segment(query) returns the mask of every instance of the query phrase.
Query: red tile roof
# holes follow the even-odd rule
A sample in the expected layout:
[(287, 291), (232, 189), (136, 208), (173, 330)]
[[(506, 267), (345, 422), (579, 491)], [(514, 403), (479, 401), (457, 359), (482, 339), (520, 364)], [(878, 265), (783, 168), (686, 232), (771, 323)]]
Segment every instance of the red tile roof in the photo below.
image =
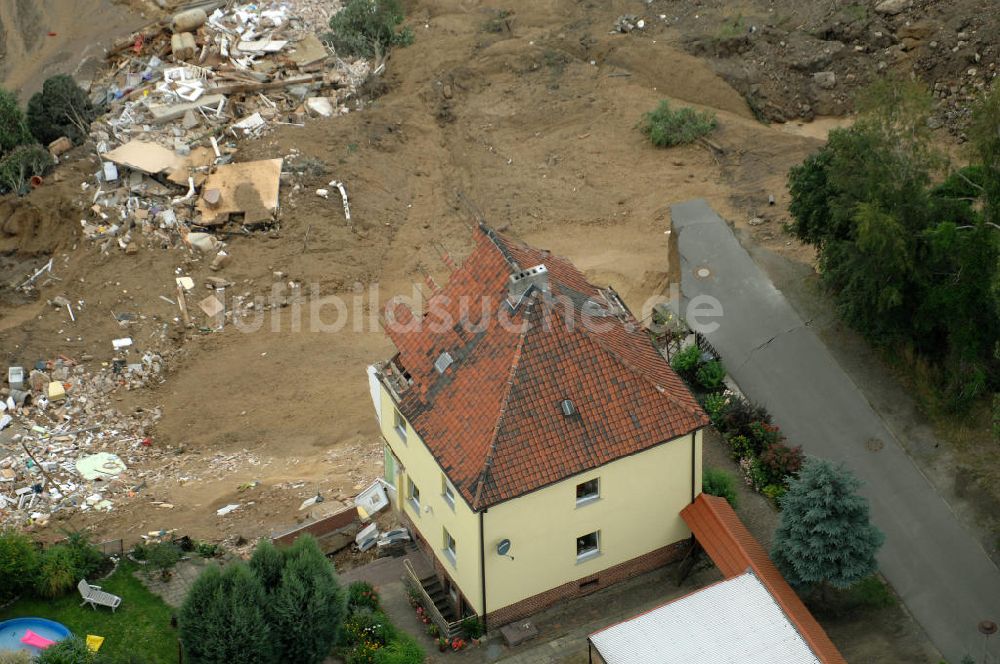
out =
[(772, 595), (819, 660), (825, 664), (847, 664), (842, 655), (772, 562), (760, 543), (752, 536), (726, 500), (718, 497), (700, 494), (694, 502), (681, 511), (681, 515), (699, 543), (726, 579), (743, 574), (751, 568)]
[[(399, 409), (415, 429), (457, 489), (476, 511), (687, 434), (707, 424), (707, 418), (688, 390), (651, 343), (649, 337), (611, 289), (597, 289), (567, 260), (528, 246), (481, 226), (475, 233), (476, 248), (443, 289), (429, 299), (425, 314), (419, 318), (403, 306), (387, 307), (385, 329), (399, 351), (392, 363), (410, 379), (395, 382)], [(522, 302), (508, 301), (508, 278), (516, 272), (542, 264), (548, 269), (548, 288), (531, 290)], [(434, 365), (445, 351), (455, 360), (442, 374)], [(569, 417), (562, 415), (560, 401), (571, 400), (577, 413)]]

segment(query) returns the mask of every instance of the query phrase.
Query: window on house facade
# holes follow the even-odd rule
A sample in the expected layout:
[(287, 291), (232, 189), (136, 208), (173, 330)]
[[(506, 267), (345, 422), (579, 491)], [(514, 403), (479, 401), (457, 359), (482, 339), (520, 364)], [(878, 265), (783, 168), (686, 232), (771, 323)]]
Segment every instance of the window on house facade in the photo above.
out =
[(398, 410), (399, 409), (394, 409), (394, 427), (401, 440), (405, 443), (407, 438), (406, 427), (406, 421)]
[(576, 485), (576, 505), (580, 505), (588, 503), (599, 498), (600, 494), (599, 478), (595, 478)]
[(396, 476), (398, 463), (394, 455), (388, 445), (384, 443), (384, 480), (391, 486), (396, 487)]
[(408, 485), (408, 499), (413, 509), (418, 516), (420, 515), (420, 493), (419, 489), (414, 482), (410, 478)]
[(456, 541), (446, 529), (443, 529), (443, 538), (444, 548), (443, 550), (445, 555), (453, 565), (457, 565), (456, 545)]
[(576, 547), (577, 553), (577, 561), (585, 560), (600, 554), (600, 530), (577, 537), (577, 543)]
[(453, 486), (446, 476), (442, 474), (442, 497), (447, 504), (454, 510), (455, 508), (455, 490)]

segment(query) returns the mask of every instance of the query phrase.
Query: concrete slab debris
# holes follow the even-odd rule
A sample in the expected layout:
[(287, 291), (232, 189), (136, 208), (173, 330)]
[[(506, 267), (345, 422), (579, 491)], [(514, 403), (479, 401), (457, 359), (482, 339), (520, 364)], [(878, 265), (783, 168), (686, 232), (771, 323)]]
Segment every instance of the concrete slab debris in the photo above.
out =
[(135, 139), (128, 142), (111, 151), (104, 154), (105, 159), (119, 165), (148, 174), (153, 175), (179, 168), (185, 160), (171, 150), (154, 142)]
[(88, 456), (82, 457), (76, 461), (75, 468), (80, 477), (86, 480), (104, 480), (115, 477), (127, 470), (127, 466), (121, 458), (114, 454), (105, 452), (100, 452)]
[(216, 225), (226, 222), (231, 214), (244, 214), (244, 223), (252, 224), (271, 220), (278, 209), (280, 178), (283, 158), (223, 165), (210, 175), (203, 186), (207, 190), (216, 189), (221, 193), (217, 206), (211, 207), (201, 196), (196, 207), (201, 214), (201, 224), (208, 226)]

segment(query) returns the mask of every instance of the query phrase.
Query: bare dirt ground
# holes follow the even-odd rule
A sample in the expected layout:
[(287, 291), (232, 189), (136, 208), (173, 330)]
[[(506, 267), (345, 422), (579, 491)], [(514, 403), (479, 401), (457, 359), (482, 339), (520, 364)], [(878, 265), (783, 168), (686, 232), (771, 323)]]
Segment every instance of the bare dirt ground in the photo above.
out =
[[(716, 109), (721, 123), (712, 140), (737, 157), (732, 169), (754, 171), (739, 191), (744, 200), (766, 201), (767, 192), (781, 193), (783, 172), (819, 143), (757, 124), (744, 100), (702, 62), (657, 40), (605, 34), (621, 8), (580, 9), (571, 3), (517, 6), (513, 32), (486, 30), (492, 8), (455, 1), (420, 3), (409, 13), (418, 40), (391, 58), (386, 92), (361, 112), (333, 120), (311, 120), (305, 128), (283, 127), (241, 151), (240, 160), (288, 155), (295, 151), (326, 163), (325, 174), (301, 176), (282, 190), (281, 228), (277, 232), (230, 239), (234, 263), (223, 272), (240, 293), (265, 296), (293, 279), (326, 295), (377, 301), (423, 286), (425, 273), (442, 282), (448, 278), (441, 250), (460, 260), (468, 250), (475, 213), (527, 240), (571, 257), (596, 282), (613, 284), (636, 310), (668, 285), (668, 205), (701, 195), (731, 217), (746, 220), (746, 211), (734, 206), (730, 170), (706, 147), (653, 150), (634, 127), (643, 113), (665, 97)], [(174, 527), (195, 537), (253, 536), (300, 520), (299, 503), (320, 488), (327, 496), (348, 498), (379, 472), (380, 445), (367, 393), (365, 365), (392, 353), (369, 304), (340, 333), (310, 331), (310, 310), (303, 305), (301, 331), (293, 331), (292, 308), (269, 311), (258, 332), (190, 333), (175, 323), (176, 308), (158, 297), (171, 295), (176, 268), (199, 282), (210, 273), (197, 256), (174, 250), (144, 249), (134, 256), (100, 254), (98, 248), (76, 238), (76, 222), (85, 203), (77, 184), (98, 166), (85, 145), (77, 150), (81, 160), (61, 171), (61, 178), (13, 205), (0, 250), (35, 267), (56, 246), (56, 277), (33, 302), (7, 290), (3, 294), (0, 346), (6, 362), (27, 362), (59, 354), (110, 361), (110, 339), (123, 336), (184, 346), (166, 381), (157, 388), (118, 394), (116, 404), (123, 412), (160, 406), (164, 414), (150, 435), (158, 449), (176, 451), (179, 466), (199, 468), (218, 455), (234, 455), (217, 481), (179, 483), (173, 470), (104, 517), (70, 518), (94, 524), (109, 536), (132, 539), (149, 530)], [(347, 227), (338, 204), (312, 193), (333, 177), (348, 183), (355, 226)], [(75, 322), (45, 301), (59, 294), (84, 304)], [(235, 501), (245, 508), (219, 518), (214, 510)], [(775, 249), (799, 255), (801, 248), (774, 237)], [(248, 493), (237, 488), (253, 479), (262, 483)], [(124, 312), (136, 316), (125, 326), (115, 318)], [(328, 306), (319, 314), (330, 322), (337, 312)], [(153, 503), (174, 504), (168, 512)]]
[(87, 81), (103, 59), (103, 49), (115, 38), (129, 33), (147, 22), (147, 13), (156, 5), (138, 0), (114, 3), (108, 0), (6, 0), (0, 3), (0, 86), (15, 92), (23, 104), (39, 89), (47, 77), (61, 72), (77, 75)]
[[(149, 433), (158, 460), (137, 462), (152, 474), (134, 496), (106, 515), (76, 514), (51, 526), (93, 527), (100, 536), (133, 540), (147, 531), (170, 527), (197, 539), (252, 538), (293, 524), (306, 515), (297, 506), (319, 490), (330, 510), (381, 473), (381, 445), (368, 394), (365, 366), (394, 352), (377, 323), (378, 305), (392, 295), (424, 289), (425, 274), (442, 284), (449, 274), (443, 252), (460, 261), (470, 250), (471, 226), (478, 216), (520, 238), (571, 258), (594, 282), (612, 284), (636, 312), (671, 283), (668, 206), (688, 198), (703, 197), (744, 232), (750, 243), (802, 267), (812, 264), (813, 252), (790, 239), (780, 227), (787, 218), (786, 170), (816, 148), (841, 118), (771, 127), (757, 121), (746, 95), (720, 76), (720, 59), (691, 46), (703, 33), (685, 27), (700, 7), (722, 12), (722, 2), (626, 2), (418, 0), (406, 4), (416, 43), (392, 53), (385, 77), (362, 111), (331, 119), (310, 119), (304, 127), (281, 127), (240, 149), (239, 161), (298, 154), (325, 163), (325, 172), (293, 176), (282, 184), (280, 229), (228, 240), (234, 262), (217, 274), (198, 256), (178, 249), (142, 248), (136, 255), (102, 254), (77, 231), (87, 202), (79, 187), (99, 167), (91, 146), (82, 146), (45, 186), (20, 201), (0, 201), (0, 285), (13, 282), (55, 255), (54, 276), (33, 300), (0, 286), (0, 364), (26, 364), (63, 354), (97, 365), (112, 359), (111, 339), (128, 335), (141, 342), (181, 349), (159, 386), (115, 394), (114, 405), (126, 414), (160, 408), (163, 416)], [(237, 294), (287, 297), (289, 280), (349, 302), (344, 329), (336, 332), (314, 329), (338, 318), (329, 302), (318, 311), (291, 306), (267, 311), (255, 332), (185, 330), (169, 302), (178, 268), (199, 284), (209, 275), (226, 277)], [(711, 138), (723, 152), (698, 145), (659, 151), (645, 140), (635, 125), (661, 98), (716, 111), (720, 126)], [(627, 13), (687, 17), (673, 22), (653, 20), (645, 31), (609, 35), (617, 17)], [(348, 184), (354, 225), (347, 226), (339, 202), (313, 193), (334, 177)], [(746, 2), (748, 12), (814, 10), (816, 3)], [(82, 303), (75, 322), (45, 301), (57, 295)], [(856, 661), (898, 661), (890, 636), (881, 649)], [(220, 518), (214, 510), (238, 502), (240, 509)], [(115, 319), (121, 313), (135, 314), (130, 324)], [(11, 25), (9, 2), (0, 20)], [(907, 629), (891, 638), (915, 638)]]

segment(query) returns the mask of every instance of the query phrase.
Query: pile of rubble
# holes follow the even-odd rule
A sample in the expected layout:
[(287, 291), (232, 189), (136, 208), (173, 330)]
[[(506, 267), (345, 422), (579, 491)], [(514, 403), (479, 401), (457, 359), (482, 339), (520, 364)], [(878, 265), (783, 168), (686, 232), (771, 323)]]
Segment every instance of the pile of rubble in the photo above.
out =
[(237, 4), (201, 1), (110, 49), (108, 77), (95, 85), (97, 101), (108, 103), (108, 112), (89, 127), (100, 162), (94, 183), (82, 183), (89, 218), (80, 220), (85, 237), (100, 241), (105, 252), (115, 247), (132, 254), (143, 244), (165, 247), (185, 244), (211, 253), (224, 263), (225, 247), (190, 231), (221, 233), (227, 224), (238, 224), (242, 232), (273, 226), (277, 221), (284, 158), (237, 163), (234, 158), (242, 141), (255, 138), (277, 125), (303, 126), (307, 116), (329, 117), (349, 112), (347, 101), (373, 70), (366, 60), (345, 61), (335, 56), (316, 36), (314, 20), (326, 21), (340, 4), (327, 2), (321, 10), (312, 4), (300, 3), (309, 20), (294, 12), (295, 3)]
[(117, 357), (108, 365), (92, 373), (74, 359), (63, 356), (37, 362), (33, 368), (9, 366), (6, 385), (0, 389), (0, 524), (43, 525), (62, 512), (96, 510), (111, 511), (118, 500), (135, 496), (142, 489), (130, 467), (166, 452), (154, 448), (147, 432), (161, 418), (159, 410), (124, 415), (111, 406), (111, 395), (119, 390), (134, 389), (162, 381), (165, 355), (150, 350), (130, 358), (130, 339), (116, 339)]

